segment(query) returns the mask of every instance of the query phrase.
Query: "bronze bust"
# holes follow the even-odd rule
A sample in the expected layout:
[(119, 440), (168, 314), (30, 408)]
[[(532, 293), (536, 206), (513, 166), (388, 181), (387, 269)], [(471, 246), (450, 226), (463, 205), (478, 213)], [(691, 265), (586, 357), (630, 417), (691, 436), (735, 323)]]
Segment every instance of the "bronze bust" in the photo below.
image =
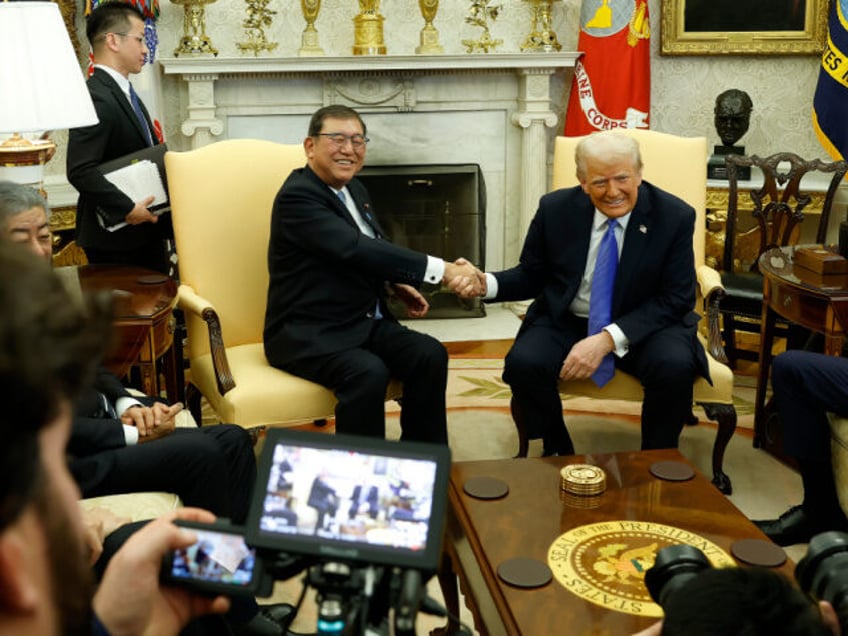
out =
[(744, 91), (737, 89), (729, 89), (718, 95), (716, 99), (714, 113), (714, 123), (719, 136), (724, 146), (732, 146), (747, 132), (750, 122), (750, 114), (753, 108), (753, 104), (749, 95)]

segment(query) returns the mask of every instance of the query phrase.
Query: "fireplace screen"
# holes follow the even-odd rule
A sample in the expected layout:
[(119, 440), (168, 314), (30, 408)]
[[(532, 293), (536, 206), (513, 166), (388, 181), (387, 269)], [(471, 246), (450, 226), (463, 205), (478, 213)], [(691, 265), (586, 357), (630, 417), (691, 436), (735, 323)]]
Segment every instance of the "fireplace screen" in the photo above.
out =
[[(367, 166), (357, 175), (369, 190), (379, 222), (394, 243), (450, 261), (463, 256), (482, 269), (485, 269), (485, 209), (486, 199), (484, 179), (479, 166), (475, 164), (456, 165), (413, 165)], [(458, 297), (446, 288), (427, 284), (421, 289), (430, 304), (429, 318), (476, 317), (485, 315), (484, 305), (478, 299), (466, 300)], [(393, 314), (399, 318), (406, 317), (404, 306), (400, 302), (390, 305)]]

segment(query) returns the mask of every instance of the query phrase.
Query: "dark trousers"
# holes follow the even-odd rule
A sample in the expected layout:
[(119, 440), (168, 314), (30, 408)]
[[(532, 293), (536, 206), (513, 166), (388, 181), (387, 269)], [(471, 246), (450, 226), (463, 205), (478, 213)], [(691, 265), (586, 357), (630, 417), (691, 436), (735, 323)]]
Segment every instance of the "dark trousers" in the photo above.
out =
[[(567, 329), (555, 327), (544, 318), (523, 327), (506, 358), (503, 379), (511, 387), (516, 406), (520, 409), (529, 428), (529, 437), (543, 438), (545, 450), (573, 454), (574, 447), (565, 425), (558, 387), (559, 374), (564, 360), (574, 344), (586, 336), (586, 320), (574, 317)], [(658, 332), (629, 351), (623, 358), (615, 357), (616, 367), (638, 378), (643, 385), (644, 393), (642, 412), (642, 449), (675, 448), (686, 417), (691, 412), (693, 383), (699, 372), (695, 348), (698, 344), (694, 328), (675, 326)]]
[(360, 347), (324, 356), (309, 358), (286, 365), (287, 371), (318, 383), (333, 390), (338, 401), (335, 412), (337, 432), (375, 437), (385, 437), (385, 395), (390, 378), (398, 378), (403, 384), (401, 417), (402, 440), (447, 443), (445, 392), (447, 380), (447, 353), (442, 344), (430, 336), (413, 331), (391, 320), (376, 320), (367, 341)]
[(848, 359), (800, 350), (791, 350), (776, 356), (772, 366), (772, 385), (775, 402), (784, 433), (784, 445), (786, 452), (798, 459), (804, 490), (804, 506), (812, 514), (824, 519), (837, 519), (844, 522), (839, 506), (833, 477), (830, 444), (830, 427), (825, 413), (832, 412), (848, 417)]
[[(239, 426), (222, 424), (196, 429), (179, 427), (169, 436), (153, 441), (98, 453), (99, 457), (86, 457), (71, 459), (70, 468), (85, 497), (148, 491), (167, 491), (179, 495), (185, 505), (203, 508), (241, 525), (246, 519), (256, 475), (255, 455), (249, 434)], [(97, 480), (92, 479), (96, 467)]]

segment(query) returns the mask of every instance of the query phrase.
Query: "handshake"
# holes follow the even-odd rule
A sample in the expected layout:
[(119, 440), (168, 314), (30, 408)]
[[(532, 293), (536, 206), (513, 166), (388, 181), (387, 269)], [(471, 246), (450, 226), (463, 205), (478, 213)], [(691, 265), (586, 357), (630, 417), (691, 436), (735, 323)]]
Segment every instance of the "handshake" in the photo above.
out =
[(476, 267), (470, 262), (463, 258), (460, 258), (452, 263), (445, 261), (445, 270), (442, 283), (448, 285), (448, 288), (462, 298), (470, 298), (484, 296), (487, 291), (487, 283), (485, 274)]

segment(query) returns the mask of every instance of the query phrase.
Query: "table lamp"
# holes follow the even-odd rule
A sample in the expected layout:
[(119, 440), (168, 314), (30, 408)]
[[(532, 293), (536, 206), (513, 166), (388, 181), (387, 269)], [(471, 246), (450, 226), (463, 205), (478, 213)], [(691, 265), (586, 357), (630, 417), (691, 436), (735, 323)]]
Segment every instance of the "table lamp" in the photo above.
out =
[(9, 180), (42, 189), (44, 165), (55, 153), (55, 144), (46, 136), (50, 131), (96, 124), (98, 120), (78, 61), (57, 4), (46, 1), (0, 2), (0, 180)]

